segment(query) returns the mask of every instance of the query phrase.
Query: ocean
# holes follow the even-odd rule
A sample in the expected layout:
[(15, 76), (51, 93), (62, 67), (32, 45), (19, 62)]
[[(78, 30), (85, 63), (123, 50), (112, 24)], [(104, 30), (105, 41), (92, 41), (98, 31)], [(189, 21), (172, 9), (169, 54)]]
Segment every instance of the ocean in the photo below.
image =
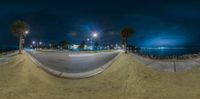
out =
[(5, 48), (0, 48), (0, 53), (5, 52), (17, 50), (19, 48), (11, 47), (7, 47)]
[(146, 55), (162, 56), (178, 56), (192, 54), (196, 54), (200, 53), (200, 48), (168, 48), (160, 47), (158, 48), (141, 48), (138, 53)]

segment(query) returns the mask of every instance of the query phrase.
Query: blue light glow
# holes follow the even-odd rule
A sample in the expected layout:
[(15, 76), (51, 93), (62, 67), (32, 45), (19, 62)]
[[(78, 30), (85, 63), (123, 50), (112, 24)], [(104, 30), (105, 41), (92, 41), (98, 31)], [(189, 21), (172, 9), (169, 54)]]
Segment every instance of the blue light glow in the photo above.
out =
[(164, 49), (168, 47), (175, 47), (184, 45), (186, 42), (186, 37), (178, 35), (173, 35), (167, 34), (169, 35), (157, 35), (153, 37), (150, 37), (146, 39), (142, 42), (142, 45), (145, 47), (151, 46), (152, 47), (156, 47), (160, 49)]
[(158, 49), (168, 49), (165, 47), (158, 47)]

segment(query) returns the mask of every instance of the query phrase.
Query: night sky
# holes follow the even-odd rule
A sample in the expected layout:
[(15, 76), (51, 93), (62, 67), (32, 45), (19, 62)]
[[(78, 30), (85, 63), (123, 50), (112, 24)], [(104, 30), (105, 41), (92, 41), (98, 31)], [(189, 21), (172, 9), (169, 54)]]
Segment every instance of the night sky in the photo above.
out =
[(68, 0), (58, 1), (60, 0), (50, 1), (51, 0), (45, 1), (27, 0), (21, 1), (19, 0), (15, 2), (14, 0), (9, 2), (8, 0), (4, 1), (0, 0), (0, 46), (14, 46), (18, 44), (18, 39), (10, 31), (10, 27), (11, 23), (17, 20), (23, 20), (28, 23), (31, 27), (31, 31), (26, 40), (26, 43), (29, 44), (33, 40), (45, 42), (49, 43), (52, 42), (57, 42), (62, 40), (66, 40), (72, 43), (79, 43), (89, 37), (91, 37), (91, 32), (97, 32), (99, 35), (98, 40), (102, 43), (121, 43), (121, 38), (119, 34), (122, 28), (126, 26), (132, 26), (135, 30), (135, 34), (129, 39), (129, 43), (142, 47), (155, 47), (159, 46), (180, 47), (196, 46), (200, 46), (200, 38), (200, 1), (196, 0), (186, 0), (188, 1), (180, 0), (98, 0), (100, 1), (94, 0)]

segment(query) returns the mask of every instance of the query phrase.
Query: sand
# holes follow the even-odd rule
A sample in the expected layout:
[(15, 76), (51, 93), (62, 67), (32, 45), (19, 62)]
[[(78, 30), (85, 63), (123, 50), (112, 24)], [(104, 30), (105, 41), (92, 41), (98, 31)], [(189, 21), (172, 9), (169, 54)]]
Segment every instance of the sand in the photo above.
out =
[(102, 73), (90, 78), (77, 80), (58, 78), (54, 76), (50, 75), (39, 68), (32, 62), (26, 54), (14, 56), (9, 62), (0, 66), (0, 99), (138, 99), (142, 98), (146, 99), (164, 98), (175, 98), (179, 99), (183, 98), (187, 99), (196, 98), (200, 98), (200, 68), (195, 68), (189, 71), (185, 72), (174, 73), (164, 72), (160, 72), (150, 68), (144, 66), (136, 62), (134, 58), (129, 55), (122, 54), (117, 61), (112, 64), (107, 70)]

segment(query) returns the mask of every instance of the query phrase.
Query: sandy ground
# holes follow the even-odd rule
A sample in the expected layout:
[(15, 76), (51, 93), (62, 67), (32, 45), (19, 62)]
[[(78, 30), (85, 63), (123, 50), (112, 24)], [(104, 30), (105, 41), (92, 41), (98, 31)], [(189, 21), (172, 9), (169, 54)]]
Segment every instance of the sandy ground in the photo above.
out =
[(172, 73), (164, 72), (159, 72), (152, 69), (146, 67), (136, 62), (134, 58), (129, 55), (122, 54), (118, 60), (112, 64), (112, 66), (102, 73), (94, 77), (85, 79), (74, 80), (58, 78), (48, 74), (39, 68), (30, 60), (28, 56), (24, 54), (25, 55), (17, 55), (8, 63), (0, 65), (0, 99), (138, 99), (142, 98), (146, 99), (165, 98), (189, 99), (196, 98), (200, 98), (200, 68), (193, 69), (187, 72)]

